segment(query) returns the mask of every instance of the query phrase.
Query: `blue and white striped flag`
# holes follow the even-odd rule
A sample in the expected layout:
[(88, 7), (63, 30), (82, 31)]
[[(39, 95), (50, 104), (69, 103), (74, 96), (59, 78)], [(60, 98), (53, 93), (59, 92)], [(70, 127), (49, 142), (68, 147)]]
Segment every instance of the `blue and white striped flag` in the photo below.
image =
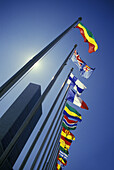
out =
[(59, 150), (59, 155), (66, 160), (67, 160), (68, 156), (68, 155), (63, 152), (64, 151)]
[(85, 90), (83, 89), (87, 88), (82, 82), (71, 73), (67, 82), (67, 84), (71, 85), (74, 89), (75, 90), (76, 90), (78, 95), (82, 95), (80, 94)]

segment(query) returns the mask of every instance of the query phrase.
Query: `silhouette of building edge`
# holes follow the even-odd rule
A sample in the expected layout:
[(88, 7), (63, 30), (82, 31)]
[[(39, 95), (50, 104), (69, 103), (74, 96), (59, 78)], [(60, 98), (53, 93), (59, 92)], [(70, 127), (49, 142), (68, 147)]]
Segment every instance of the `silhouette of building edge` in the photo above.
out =
[[(30, 112), (35, 104), (38, 100), (41, 95), (41, 86), (36, 84), (30, 83), (21, 94), (9, 108), (0, 119), (0, 157), (4, 152), (4, 151), (8, 146), (15, 135), (19, 129), (26, 118), (30, 113)], [(21, 134), (17, 141), (5, 160), (0, 167), (0, 170), (7, 170), (14, 169), (12, 168), (22, 150), (28, 139), (38, 121), (42, 114), (42, 106), (40, 106), (37, 112), (33, 117), (27, 126)]]

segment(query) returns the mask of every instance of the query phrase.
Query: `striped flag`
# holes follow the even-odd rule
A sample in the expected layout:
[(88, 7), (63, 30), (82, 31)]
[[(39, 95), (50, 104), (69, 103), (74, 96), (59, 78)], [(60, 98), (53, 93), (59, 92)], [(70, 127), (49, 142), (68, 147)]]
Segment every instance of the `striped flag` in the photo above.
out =
[(59, 150), (59, 155), (67, 160), (68, 156), (68, 155), (63, 152), (64, 151)]
[(59, 145), (59, 150), (63, 151), (65, 154), (69, 155), (69, 154), (68, 150), (64, 149), (64, 147), (60, 146)]
[(81, 22), (75, 27), (78, 28), (79, 28), (80, 32), (84, 39), (84, 42), (88, 42), (89, 46), (89, 48), (88, 52), (90, 53), (95, 52), (98, 48), (98, 46), (94, 37), (92, 33), (93, 32), (90, 32)]
[(67, 163), (67, 160), (66, 159), (62, 157), (58, 154), (57, 160), (58, 159), (65, 167)]
[(60, 144), (61, 144), (65, 147), (63, 148), (69, 149), (71, 145), (72, 141), (73, 140), (69, 140), (62, 136), (61, 136), (60, 140)]
[(66, 104), (66, 105), (64, 109), (63, 114), (70, 118), (80, 121), (82, 121), (82, 117), (80, 113), (75, 109), (72, 107), (67, 103)]
[[(75, 130), (77, 126), (77, 122), (79, 121), (76, 121), (68, 119), (68, 118), (65, 114), (63, 118), (62, 125), (63, 127), (68, 130)], [(63, 113), (64, 114), (64, 110)]]
[(69, 89), (67, 96), (67, 100), (80, 107), (83, 109), (89, 110), (87, 109), (89, 109), (86, 103), (78, 96), (76, 94), (72, 89)]
[(80, 94), (85, 90), (83, 89), (87, 88), (81, 81), (80, 82), (78, 78), (77, 78), (71, 73), (67, 82), (67, 84), (71, 85), (72, 87), (73, 85), (74, 90), (76, 90), (78, 95), (82, 95)]
[[(63, 127), (61, 133), (61, 135), (68, 139), (73, 140), (75, 140), (75, 136), (68, 130)], [(64, 117), (65, 117), (65, 116), (64, 115)]]

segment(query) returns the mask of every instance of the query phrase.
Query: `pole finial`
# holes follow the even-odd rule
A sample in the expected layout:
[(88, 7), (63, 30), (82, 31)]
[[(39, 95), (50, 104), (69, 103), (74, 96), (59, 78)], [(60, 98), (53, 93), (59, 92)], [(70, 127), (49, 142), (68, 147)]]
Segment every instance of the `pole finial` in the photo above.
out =
[(81, 21), (82, 19), (82, 17), (79, 17), (78, 20)]
[(74, 68), (72, 66), (71, 70), (72, 72)]
[(75, 49), (77, 46), (77, 44), (75, 44), (74, 47)]

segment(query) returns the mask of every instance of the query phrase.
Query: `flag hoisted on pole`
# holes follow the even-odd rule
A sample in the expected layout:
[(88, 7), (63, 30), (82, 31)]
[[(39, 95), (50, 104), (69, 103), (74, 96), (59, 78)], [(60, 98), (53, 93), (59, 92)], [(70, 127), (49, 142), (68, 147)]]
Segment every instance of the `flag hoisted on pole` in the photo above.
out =
[(18, 71), (7, 81), (0, 87), (0, 99), (15, 83), (26, 73), (27, 73), (28, 70), (39, 60), (55, 45), (61, 38), (65, 35), (75, 26), (83, 19), (80, 16), (77, 21), (76, 21), (62, 33), (50, 43), (42, 50), (28, 62)]

